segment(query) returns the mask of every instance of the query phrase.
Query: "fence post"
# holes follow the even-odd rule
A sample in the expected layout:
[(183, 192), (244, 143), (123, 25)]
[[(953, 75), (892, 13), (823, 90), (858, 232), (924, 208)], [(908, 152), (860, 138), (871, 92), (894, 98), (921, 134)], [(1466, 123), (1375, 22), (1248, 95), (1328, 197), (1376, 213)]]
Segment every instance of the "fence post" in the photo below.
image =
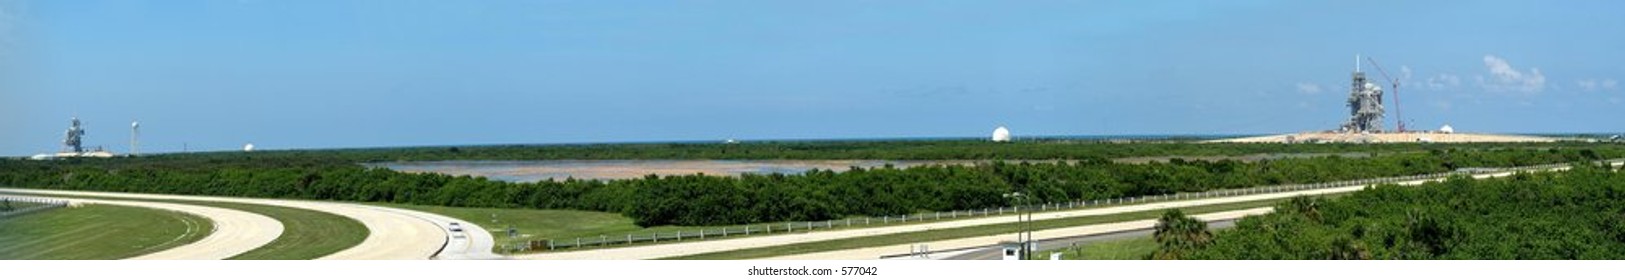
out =
[(702, 240), (706, 238), (705, 233), (706, 233), (704, 229), (701, 229), (700, 232), (699, 236)]
[(548, 239), (546, 242), (549, 249), (550, 250), (555, 250), (555, 247), (552, 239)]
[(581, 238), (579, 237), (577, 237), (575, 241), (574, 247), (582, 247), (581, 244)]
[(677, 241), (681, 241), (682, 234), (681, 230), (678, 230), (676, 234), (676, 239)]
[(629, 244), (633, 243), (633, 239), (631, 234), (628, 234), (627, 237), (627, 244)]
[(789, 232), (793, 232), (793, 223), (787, 222), (786, 225), (786, 231)]
[(747, 236), (750, 235), (750, 226), (747, 225), (745, 228), (745, 233)]

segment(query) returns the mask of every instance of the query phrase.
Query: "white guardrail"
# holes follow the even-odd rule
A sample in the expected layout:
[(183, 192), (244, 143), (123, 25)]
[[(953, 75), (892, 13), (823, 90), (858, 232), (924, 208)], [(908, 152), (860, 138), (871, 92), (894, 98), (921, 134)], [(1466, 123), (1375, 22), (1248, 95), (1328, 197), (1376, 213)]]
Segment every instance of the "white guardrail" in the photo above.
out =
[[(64, 200), (45, 198), (4, 196), (0, 196), (0, 219), (17, 216), (30, 213), (67, 206), (68, 202)], [(14, 203), (19, 203), (40, 204), (26, 207), (15, 207)]]

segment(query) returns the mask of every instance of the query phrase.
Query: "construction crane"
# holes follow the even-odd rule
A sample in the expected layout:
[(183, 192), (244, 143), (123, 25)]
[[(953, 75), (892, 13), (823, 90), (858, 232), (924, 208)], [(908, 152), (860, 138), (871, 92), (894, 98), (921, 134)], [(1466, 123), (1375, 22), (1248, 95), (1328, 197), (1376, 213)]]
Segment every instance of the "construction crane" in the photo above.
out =
[(1398, 132), (1405, 132), (1406, 128), (1400, 107), (1399, 90), (1400, 84), (1399, 80), (1392, 78), (1371, 56), (1366, 56), (1367, 61), (1371, 63), (1376, 68), (1377, 68), (1384, 78), (1390, 81), (1394, 99), (1394, 108), (1396, 115), (1395, 119)]

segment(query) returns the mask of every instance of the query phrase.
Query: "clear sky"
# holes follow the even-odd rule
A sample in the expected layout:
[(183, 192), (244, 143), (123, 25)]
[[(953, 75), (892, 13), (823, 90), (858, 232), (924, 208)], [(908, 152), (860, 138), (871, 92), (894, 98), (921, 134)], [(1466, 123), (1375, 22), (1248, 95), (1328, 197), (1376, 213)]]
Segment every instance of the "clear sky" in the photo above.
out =
[(142, 122), (143, 151), (235, 149), (248, 142), (265, 149), (526, 143), (634, 142), (683, 140), (932, 137), (980, 137), (1005, 124), (1017, 135), (1179, 134), (1251, 134), (1333, 129), (1346, 118), (1347, 81), (1357, 53), (1375, 57), (1400, 82), (1401, 106), (1413, 129), (1454, 125), (1459, 132), (1625, 132), (1625, 18), (1623, 1), (515, 1), (102, 1), (0, 1), (0, 156), (56, 152), (70, 116), (87, 122), (86, 144), (127, 151), (130, 121)]

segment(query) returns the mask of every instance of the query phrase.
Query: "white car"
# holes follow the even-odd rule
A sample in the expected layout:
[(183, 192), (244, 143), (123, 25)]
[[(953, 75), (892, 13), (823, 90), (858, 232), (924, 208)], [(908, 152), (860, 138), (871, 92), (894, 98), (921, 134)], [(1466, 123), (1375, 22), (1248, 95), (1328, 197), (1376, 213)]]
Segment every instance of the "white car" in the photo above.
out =
[(463, 229), (458, 222), (450, 222), (448, 228), (454, 238), (463, 238)]

